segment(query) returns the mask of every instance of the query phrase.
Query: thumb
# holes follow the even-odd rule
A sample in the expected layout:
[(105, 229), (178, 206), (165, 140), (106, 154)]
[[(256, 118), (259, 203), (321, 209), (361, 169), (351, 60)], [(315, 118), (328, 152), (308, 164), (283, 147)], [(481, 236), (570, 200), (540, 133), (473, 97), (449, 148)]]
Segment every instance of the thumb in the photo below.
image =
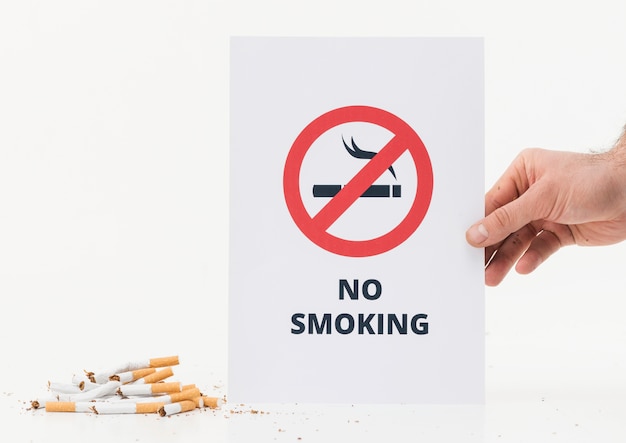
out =
[(504, 205), (497, 208), (487, 216), (470, 227), (466, 233), (466, 238), (469, 244), (476, 247), (484, 247), (493, 245), (499, 243), (511, 234), (533, 221), (543, 218), (539, 212), (540, 208), (533, 196), (532, 190), (529, 190), (518, 198)]

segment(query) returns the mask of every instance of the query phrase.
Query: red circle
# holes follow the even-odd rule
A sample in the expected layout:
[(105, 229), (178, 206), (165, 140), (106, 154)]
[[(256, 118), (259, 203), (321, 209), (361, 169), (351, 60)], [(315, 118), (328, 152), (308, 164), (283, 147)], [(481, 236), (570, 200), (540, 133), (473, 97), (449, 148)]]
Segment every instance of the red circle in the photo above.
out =
[[(433, 186), (433, 170), (428, 153), (422, 141), (414, 130), (406, 123), (395, 115), (381, 109), (367, 106), (349, 106), (332, 110), (320, 116), (305, 127), (295, 140), (288, 154), (285, 164), (283, 180), (283, 190), (288, 209), (296, 224), (306, 237), (325, 250), (339, 255), (353, 257), (364, 257), (377, 255), (388, 251), (398, 246), (411, 236), (424, 219), (431, 201)], [(364, 122), (379, 125), (392, 132), (397, 140), (395, 152), (409, 151), (415, 165), (418, 177), (418, 188), (412, 205), (404, 219), (393, 229), (384, 235), (368, 240), (348, 240), (337, 237), (327, 232), (328, 227), (316, 222), (315, 217), (310, 216), (304, 205), (300, 189), (300, 173), (303, 160), (307, 152), (316, 139), (333, 127), (349, 122)], [(382, 152), (381, 151), (370, 162), (374, 161)]]

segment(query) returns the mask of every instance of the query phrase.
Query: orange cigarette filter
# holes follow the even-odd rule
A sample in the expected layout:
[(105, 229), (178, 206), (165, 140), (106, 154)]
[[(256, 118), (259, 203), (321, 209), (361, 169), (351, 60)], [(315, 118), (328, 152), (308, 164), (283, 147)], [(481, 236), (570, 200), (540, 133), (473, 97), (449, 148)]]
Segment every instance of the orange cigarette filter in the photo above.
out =
[(169, 394), (172, 403), (179, 402), (185, 400), (191, 400), (200, 396), (200, 390), (197, 388), (190, 388), (192, 389), (187, 389), (180, 392)]
[(156, 368), (142, 368), (144, 369), (139, 369), (132, 371), (131, 372), (133, 381), (147, 376), (156, 372)]
[(184, 412), (192, 410), (196, 408), (195, 402), (191, 400), (185, 400), (178, 403), (180, 406), (180, 412)]
[(166, 367), (166, 368), (158, 370), (153, 373), (143, 377), (136, 380), (136, 383), (146, 383), (144, 384), (156, 383), (165, 379), (173, 375), (173, 371), (171, 367)]
[(46, 402), (45, 408), (46, 412), (76, 412), (76, 406), (75, 402), (62, 402)]
[(171, 366), (175, 366), (179, 364), (179, 360), (178, 356), (170, 356), (166, 357), (154, 358), (150, 359), (150, 367), (155, 368)]
[(150, 384), (152, 393), (169, 393), (182, 392), (181, 386), (180, 382), (166, 382), (162, 383), (156, 383)]
[(136, 406), (136, 413), (157, 413), (160, 408), (164, 406), (164, 403), (160, 402), (154, 402), (150, 403), (138, 403), (134, 406)]

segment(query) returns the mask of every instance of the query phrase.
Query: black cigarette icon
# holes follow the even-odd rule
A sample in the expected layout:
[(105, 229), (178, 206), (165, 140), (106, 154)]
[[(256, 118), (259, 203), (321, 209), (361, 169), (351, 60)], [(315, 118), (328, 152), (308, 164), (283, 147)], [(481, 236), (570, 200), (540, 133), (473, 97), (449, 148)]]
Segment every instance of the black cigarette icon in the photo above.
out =
[[(401, 197), (401, 185), (371, 185), (360, 197), (379, 197), (388, 198), (390, 197), (397, 198)], [(313, 185), (313, 197), (334, 197), (342, 189), (342, 185)]]

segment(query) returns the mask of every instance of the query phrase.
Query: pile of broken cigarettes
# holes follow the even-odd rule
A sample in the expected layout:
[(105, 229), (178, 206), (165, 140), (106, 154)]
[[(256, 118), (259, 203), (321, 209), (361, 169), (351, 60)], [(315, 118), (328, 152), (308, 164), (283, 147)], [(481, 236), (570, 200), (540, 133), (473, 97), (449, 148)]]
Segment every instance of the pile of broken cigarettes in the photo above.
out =
[(193, 410), (197, 408), (220, 408), (224, 399), (203, 395), (194, 384), (183, 385), (180, 381), (168, 381), (174, 374), (172, 367), (180, 363), (177, 355), (126, 362), (102, 371), (84, 371), (84, 374), (74, 375), (70, 383), (48, 382), (49, 393), (30, 402), (33, 409), (45, 408), (46, 412), (81, 412), (99, 414), (140, 414), (155, 413), (163, 417)]

